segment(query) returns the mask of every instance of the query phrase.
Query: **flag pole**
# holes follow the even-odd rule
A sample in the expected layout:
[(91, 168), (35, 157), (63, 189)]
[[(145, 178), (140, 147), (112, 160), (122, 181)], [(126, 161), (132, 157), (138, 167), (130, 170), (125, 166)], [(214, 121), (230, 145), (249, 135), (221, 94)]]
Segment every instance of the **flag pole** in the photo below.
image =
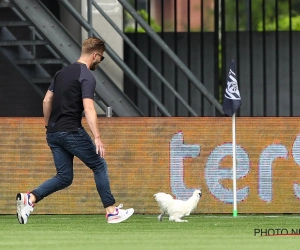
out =
[(237, 202), (236, 185), (236, 119), (235, 112), (232, 117), (232, 137), (233, 145), (232, 143), (233, 149), (233, 217), (237, 217), (238, 212), (237, 211)]
[(224, 94), (223, 105), (223, 110), (226, 115), (232, 117), (232, 143), (233, 163), (232, 167), (233, 177), (232, 175), (233, 183), (233, 217), (237, 217), (238, 214), (237, 209), (237, 199), (236, 176), (236, 116), (235, 114), (241, 105), (241, 97), (238, 88), (237, 80), (235, 70), (235, 62), (232, 58), (231, 62), (227, 80), (227, 86)]

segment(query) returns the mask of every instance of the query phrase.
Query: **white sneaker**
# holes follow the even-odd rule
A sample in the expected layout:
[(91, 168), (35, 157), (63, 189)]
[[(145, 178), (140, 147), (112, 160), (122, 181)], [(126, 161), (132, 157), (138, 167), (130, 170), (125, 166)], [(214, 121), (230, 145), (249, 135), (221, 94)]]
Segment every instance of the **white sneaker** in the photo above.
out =
[(29, 199), (30, 196), (29, 193), (18, 193), (16, 197), (17, 211), (17, 217), (20, 224), (26, 224), (28, 220), (28, 218), (30, 214), (33, 210), (33, 204), (30, 204)]
[(116, 206), (115, 213), (113, 214), (107, 214), (106, 216), (108, 224), (109, 223), (119, 223), (126, 220), (127, 219), (134, 213), (134, 209), (133, 208), (125, 209), (127, 210), (121, 209), (123, 206), (123, 204), (120, 204), (117, 208)]

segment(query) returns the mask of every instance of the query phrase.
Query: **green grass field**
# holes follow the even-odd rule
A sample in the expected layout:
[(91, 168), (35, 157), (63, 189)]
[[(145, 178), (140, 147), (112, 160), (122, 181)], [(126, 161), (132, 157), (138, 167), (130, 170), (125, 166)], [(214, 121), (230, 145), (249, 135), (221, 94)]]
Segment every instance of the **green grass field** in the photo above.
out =
[(262, 215), (240, 215), (234, 218), (230, 215), (192, 215), (188, 217), (189, 223), (179, 223), (169, 222), (167, 218), (162, 222), (158, 221), (156, 215), (134, 215), (128, 220), (119, 224), (107, 224), (103, 215), (31, 215), (27, 225), (20, 225), (14, 215), (1, 215), (0, 220), (0, 250), (22, 249), (39, 250), (84, 250), (97, 249), (112, 250), (116, 249), (121, 250), (150, 250), (170, 249), (174, 250), (181, 249), (187, 250), (192, 249), (261, 249), (298, 249), (300, 245), (300, 236), (296, 235), (280, 236), (263, 236), (259, 233), (254, 237), (255, 229), (269, 230), (269, 234), (273, 234), (273, 229), (285, 229), (290, 233), (300, 229), (300, 217), (293, 215), (266, 216)]

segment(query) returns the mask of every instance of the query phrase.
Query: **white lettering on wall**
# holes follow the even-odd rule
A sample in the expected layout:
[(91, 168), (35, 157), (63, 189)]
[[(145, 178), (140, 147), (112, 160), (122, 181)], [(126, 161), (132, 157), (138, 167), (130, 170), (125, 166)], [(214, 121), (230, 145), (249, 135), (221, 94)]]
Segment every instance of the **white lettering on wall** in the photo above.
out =
[[(298, 135), (295, 140), (293, 144), (292, 151), (292, 155), (294, 159), (294, 160), (299, 167), (300, 165), (300, 135)], [(300, 198), (300, 188), (299, 184), (295, 183), (294, 184), (294, 188), (293, 186), (294, 193), (297, 198)]]
[[(220, 168), (220, 164), (223, 159), (227, 156), (232, 156), (232, 143), (224, 143), (213, 150), (209, 156), (207, 162), (205, 166), (205, 177), (206, 183), (212, 195), (222, 202), (227, 203), (233, 203), (233, 189), (224, 187), (220, 182), (224, 179), (233, 179), (233, 173), (232, 166), (228, 166), (228, 169), (224, 168)], [(249, 172), (250, 168), (249, 161), (249, 157), (244, 149), (237, 145), (236, 148), (236, 158), (237, 162), (236, 167), (236, 178), (239, 179), (246, 176)], [(245, 200), (248, 195), (249, 191), (249, 187), (247, 186), (241, 189), (237, 189), (237, 202)]]
[(188, 189), (185, 185), (183, 175), (184, 177), (184, 159), (189, 157), (190, 158), (194, 158), (200, 156), (200, 145), (192, 145), (184, 144), (183, 132), (177, 132), (172, 138), (170, 144), (170, 183), (172, 192), (176, 197), (177, 199), (186, 200), (190, 197), (195, 189)]
[[(229, 204), (233, 203), (233, 189), (225, 187), (222, 183), (223, 180), (233, 178), (233, 173), (232, 166), (220, 167), (223, 160), (228, 156), (232, 157), (232, 143), (223, 143), (212, 150), (205, 165), (204, 174), (206, 184), (211, 194), (220, 201)], [(184, 144), (183, 132), (177, 132), (172, 138), (170, 144), (170, 182), (172, 193), (179, 199), (185, 200), (188, 199), (196, 188), (187, 188), (184, 182), (184, 158), (194, 158), (200, 156), (200, 145), (196, 144), (192, 145)], [(273, 163), (278, 158), (288, 159), (288, 149), (283, 145), (278, 143), (267, 146), (261, 153), (258, 160), (258, 177), (257, 181), (258, 185), (258, 195), (260, 199), (266, 202), (272, 202), (273, 194), (272, 177), (273, 179)], [(236, 148), (236, 158), (237, 162), (236, 167), (236, 178), (238, 180), (246, 176), (250, 171), (250, 162), (249, 155), (241, 146), (237, 145)], [(300, 166), (300, 135), (298, 135), (293, 143), (292, 152), (293, 159), (298, 166)], [(249, 186), (244, 186), (243, 188), (237, 189), (237, 202), (240, 202), (246, 199), (250, 190)], [(293, 188), (296, 197), (300, 199), (300, 185), (295, 182)]]
[(288, 155), (288, 151), (286, 147), (280, 144), (274, 144), (267, 146), (262, 152), (259, 159), (259, 175), (258, 182), (259, 188), (258, 186), (259, 197), (263, 200), (267, 202), (271, 202), (272, 200), (272, 165), (274, 161), (278, 158), (283, 158), (287, 159)]

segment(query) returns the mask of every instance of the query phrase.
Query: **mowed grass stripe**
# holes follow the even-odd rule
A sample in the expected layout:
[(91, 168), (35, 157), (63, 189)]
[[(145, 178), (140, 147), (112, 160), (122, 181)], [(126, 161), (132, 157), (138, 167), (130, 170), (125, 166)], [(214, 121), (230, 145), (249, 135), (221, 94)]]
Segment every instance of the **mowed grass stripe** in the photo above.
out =
[(258, 234), (254, 237), (254, 229), (268, 230), (273, 229), (287, 229), (288, 231), (300, 229), (300, 220), (299, 216), (282, 215), (270, 216), (241, 215), (234, 219), (231, 215), (192, 215), (188, 217), (189, 223), (181, 223), (169, 222), (166, 217), (163, 222), (159, 222), (156, 215), (133, 215), (129, 220), (119, 224), (107, 224), (104, 215), (31, 215), (27, 225), (20, 225), (15, 216), (7, 215), (0, 216), (0, 250), (26, 249), (53, 250), (71, 250), (116, 249), (120, 250), (151, 249), (157, 250), (164, 249), (209, 249), (296, 249), (299, 247), (300, 237), (294, 236), (262, 237)]

